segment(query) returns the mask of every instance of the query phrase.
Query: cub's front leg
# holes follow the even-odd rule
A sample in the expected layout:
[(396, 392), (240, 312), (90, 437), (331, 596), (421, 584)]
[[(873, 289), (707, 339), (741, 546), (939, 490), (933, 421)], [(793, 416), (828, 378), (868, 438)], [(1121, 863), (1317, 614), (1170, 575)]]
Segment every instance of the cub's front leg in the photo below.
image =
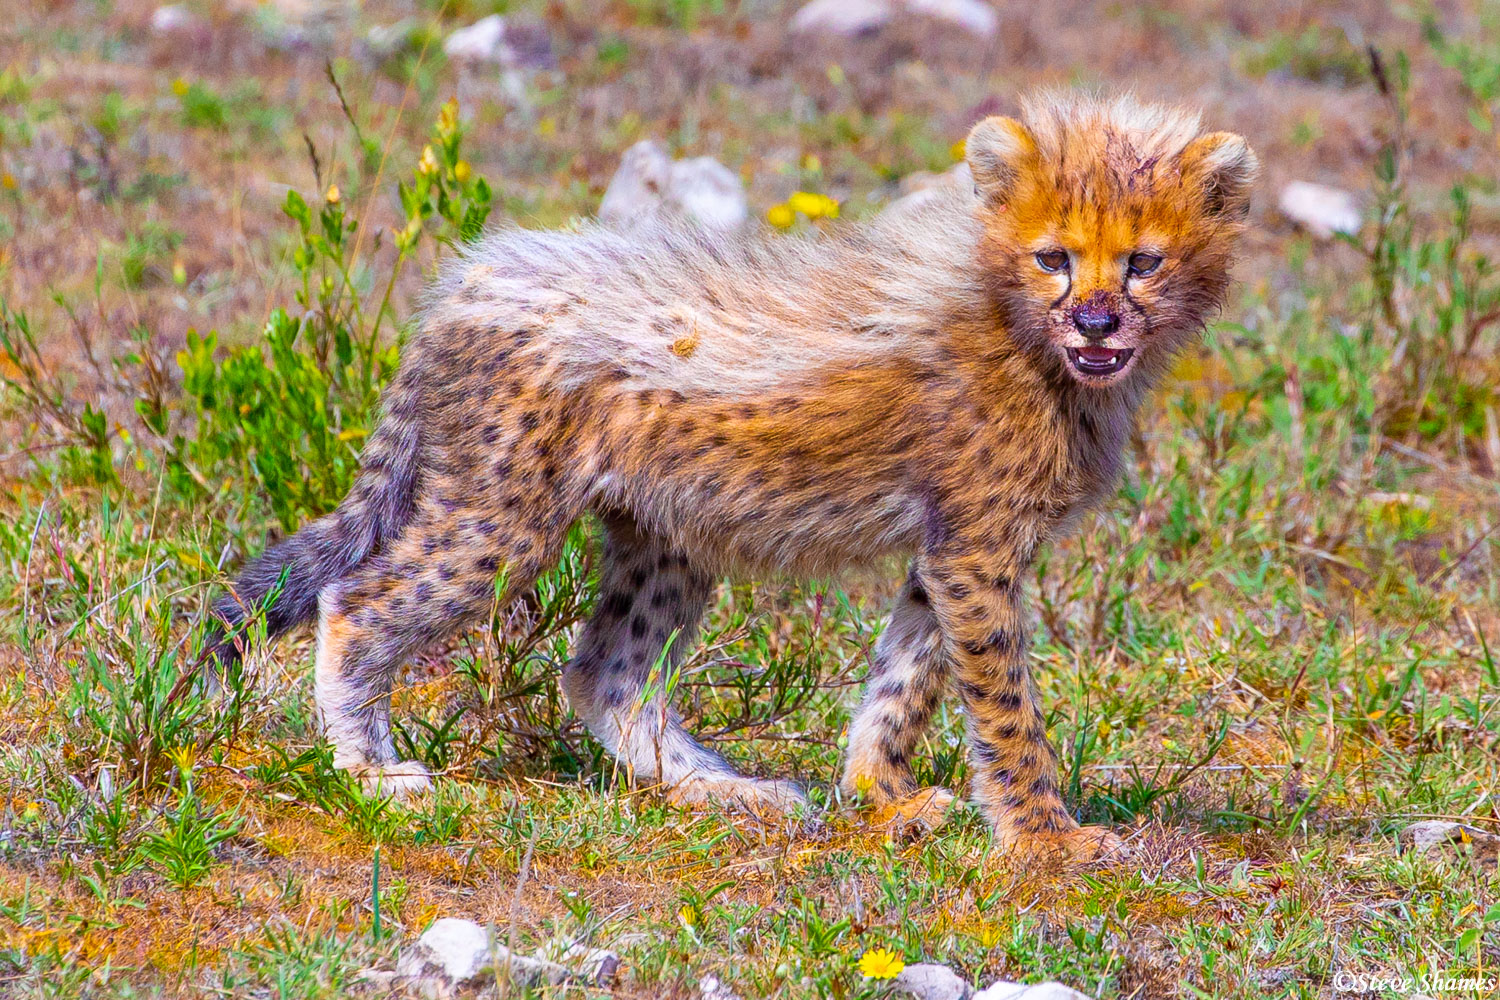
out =
[(1103, 827), (1080, 827), (1066, 809), (1059, 790), (1057, 756), (1047, 739), (1044, 715), (1027, 658), (1027, 633), (1020, 576), (1030, 559), (1030, 544), (1024, 557), (1013, 547), (998, 551), (949, 543), (924, 561), (922, 576), (950, 651), (956, 685), (966, 707), (972, 796), (978, 801), (1005, 851), (1026, 856), (1057, 856), (1089, 861), (1120, 848), (1121, 840)]

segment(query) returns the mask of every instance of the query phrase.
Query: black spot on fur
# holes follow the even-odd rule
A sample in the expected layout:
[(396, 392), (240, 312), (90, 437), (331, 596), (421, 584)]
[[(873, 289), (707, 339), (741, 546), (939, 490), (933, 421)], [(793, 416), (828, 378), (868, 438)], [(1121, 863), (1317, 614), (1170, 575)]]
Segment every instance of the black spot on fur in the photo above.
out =
[(600, 605), (599, 614), (603, 617), (611, 619), (621, 619), (630, 613), (633, 603), (633, 596), (627, 591), (616, 591), (609, 594)]

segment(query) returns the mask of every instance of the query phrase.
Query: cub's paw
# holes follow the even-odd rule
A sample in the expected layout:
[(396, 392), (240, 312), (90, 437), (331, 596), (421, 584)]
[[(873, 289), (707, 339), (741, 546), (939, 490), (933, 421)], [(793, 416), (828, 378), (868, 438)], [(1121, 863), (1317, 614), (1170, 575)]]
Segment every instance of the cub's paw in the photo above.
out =
[(923, 792), (908, 768), (876, 767), (867, 764), (848, 768), (839, 783), (844, 799), (845, 807), (851, 810), (869, 811), (877, 815)]
[(676, 805), (697, 809), (716, 807), (748, 813), (763, 819), (780, 818), (807, 807), (808, 799), (797, 785), (788, 781), (732, 776), (692, 777), (671, 786), (666, 793), (668, 800)]
[(433, 782), (430, 771), (421, 763), (414, 761), (401, 761), (382, 765), (363, 763), (350, 766), (349, 771), (360, 783), (366, 793), (373, 796), (392, 797), (402, 800), (418, 797), (431, 791)]
[(1071, 864), (1082, 864), (1100, 861), (1104, 862), (1124, 859), (1129, 851), (1124, 841), (1108, 828), (1097, 826), (1081, 826), (1065, 830), (1018, 833), (1002, 838), (1002, 844), (1008, 857), (1027, 862), (1057, 862)]
[(889, 801), (875, 809), (872, 819), (873, 824), (885, 828), (895, 841), (908, 841), (919, 839), (933, 832), (945, 823), (952, 807), (959, 800), (953, 793), (943, 788), (934, 786), (920, 789), (900, 799)]

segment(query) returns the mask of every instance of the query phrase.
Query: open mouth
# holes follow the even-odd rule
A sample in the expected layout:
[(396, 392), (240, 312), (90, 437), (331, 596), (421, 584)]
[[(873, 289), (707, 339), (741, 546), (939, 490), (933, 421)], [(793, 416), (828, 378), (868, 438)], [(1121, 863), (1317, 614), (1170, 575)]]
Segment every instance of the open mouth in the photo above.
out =
[(1105, 377), (1119, 372), (1125, 368), (1133, 354), (1133, 349), (1114, 349), (1097, 346), (1087, 346), (1079, 348), (1067, 348), (1068, 358), (1077, 372), (1090, 377)]

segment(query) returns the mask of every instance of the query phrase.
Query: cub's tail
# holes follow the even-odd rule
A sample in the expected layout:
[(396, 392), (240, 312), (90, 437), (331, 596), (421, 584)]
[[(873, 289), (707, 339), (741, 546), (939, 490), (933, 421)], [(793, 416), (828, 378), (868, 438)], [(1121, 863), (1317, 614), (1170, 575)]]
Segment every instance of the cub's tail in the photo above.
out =
[(418, 470), (420, 391), (414, 365), (404, 364), (382, 400), (383, 414), (361, 455), (361, 470), (351, 490), (335, 511), (314, 521), (247, 563), (230, 589), (215, 601), (213, 630), (204, 649), (205, 662), (216, 658), (223, 666), (237, 661), (242, 647), (241, 626), (257, 611), (264, 610), (267, 635), (273, 638), (317, 616), (319, 592), (346, 575), (400, 531), (410, 516), (416, 491)]

